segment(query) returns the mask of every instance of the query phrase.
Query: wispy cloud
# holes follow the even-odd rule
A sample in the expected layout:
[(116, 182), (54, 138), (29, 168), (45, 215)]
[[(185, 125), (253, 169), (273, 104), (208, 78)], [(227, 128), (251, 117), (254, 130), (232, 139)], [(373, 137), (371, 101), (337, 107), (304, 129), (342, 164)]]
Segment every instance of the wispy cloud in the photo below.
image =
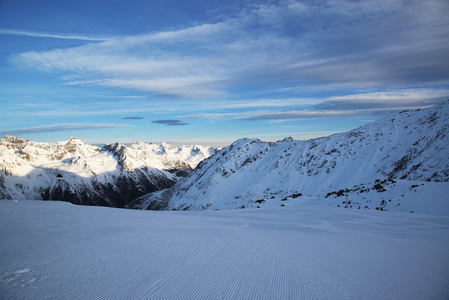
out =
[(0, 29), (0, 34), (4, 34), (17, 35), (35, 37), (51, 38), (60, 39), (78, 40), (91, 41), (105, 41), (108, 39), (106, 38), (94, 37), (75, 35), (54, 34), (38, 32), (28, 31), (9, 29)]
[(318, 110), (335, 110), (339, 111), (360, 110), (368, 110), (372, 111), (381, 110), (387, 110), (394, 111), (408, 109), (421, 108), (431, 106), (449, 98), (449, 89), (439, 89), (435, 90), (429, 89), (402, 89), (402, 90), (383, 92), (378, 92), (329, 97), (320, 103), (313, 106), (313, 109)]
[(186, 123), (179, 120), (154, 120), (156, 121), (152, 121), (152, 123), (164, 125), (169, 126), (180, 126), (189, 125), (189, 123)]
[(85, 130), (89, 130), (109, 128), (126, 127), (131, 126), (124, 124), (104, 124), (82, 123), (78, 123), (74, 124), (58, 124), (46, 126), (26, 128), (0, 130), (0, 134), (5, 135), (11, 135), (29, 133), (37, 133), (54, 132), (62, 131)]

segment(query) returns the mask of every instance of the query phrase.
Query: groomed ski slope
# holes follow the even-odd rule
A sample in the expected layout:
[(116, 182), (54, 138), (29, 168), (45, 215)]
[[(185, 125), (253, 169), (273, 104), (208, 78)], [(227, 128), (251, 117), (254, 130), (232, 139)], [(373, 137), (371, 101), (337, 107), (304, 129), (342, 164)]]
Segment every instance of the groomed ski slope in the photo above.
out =
[(318, 207), (287, 207), (220, 211), (144, 211), (82, 206), (61, 202), (27, 201), (6, 201), (0, 201), (0, 299), (447, 299), (449, 295), (449, 217), (393, 212), (385, 212)]

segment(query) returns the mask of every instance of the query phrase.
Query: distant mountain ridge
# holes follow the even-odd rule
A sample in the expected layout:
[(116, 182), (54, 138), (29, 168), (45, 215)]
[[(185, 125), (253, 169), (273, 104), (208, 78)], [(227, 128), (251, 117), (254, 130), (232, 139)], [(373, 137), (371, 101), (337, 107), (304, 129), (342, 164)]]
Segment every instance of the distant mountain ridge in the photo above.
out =
[(66, 142), (46, 143), (39, 143), (12, 136), (7, 136), (0, 140), (0, 199), (58, 199), (58, 185), (57, 174), (61, 174), (62, 200), (78, 204), (99, 205), (122, 207), (126, 205), (132, 200), (142, 195), (169, 187), (196, 167), (200, 161), (214, 153), (216, 149), (211, 147), (197, 146), (173, 146), (165, 143), (153, 144), (138, 142), (128, 146), (118, 143), (108, 144), (101, 148), (96, 146), (89, 145), (76, 138), (71, 138)]
[(289, 138), (276, 142), (263, 142), (257, 139), (240, 139), (202, 162), (196, 169), (169, 189), (149, 194), (133, 201), (129, 206), (133, 208), (152, 209), (186, 210), (197, 209), (235, 209), (294, 198), (303, 195), (311, 198), (330, 198), (343, 195), (348, 196), (351, 192), (359, 194), (365, 190), (380, 192), (384, 189), (381, 183), (392, 188), (397, 180), (402, 181), (402, 190), (413, 190), (414, 185), (405, 182), (449, 182), (449, 100), (437, 106), (418, 110), (404, 111), (393, 116), (384, 118), (347, 132), (307, 141), (296, 141)]

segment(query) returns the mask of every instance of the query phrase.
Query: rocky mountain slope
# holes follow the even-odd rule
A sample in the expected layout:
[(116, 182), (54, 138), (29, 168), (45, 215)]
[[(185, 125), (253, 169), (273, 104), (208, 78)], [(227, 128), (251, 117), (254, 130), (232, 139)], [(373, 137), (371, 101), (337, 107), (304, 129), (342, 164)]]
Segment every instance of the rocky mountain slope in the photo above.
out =
[[(205, 160), (191, 173), (169, 189), (141, 197), (130, 204), (131, 208), (156, 209), (232, 209), (262, 206), (272, 204), (284, 206), (291, 200), (313, 203), (325, 201), (324, 205), (342, 206), (360, 208), (392, 209), (393, 205), (399, 210), (401, 199), (407, 198), (408, 193), (436, 190), (447, 189), (449, 178), (449, 100), (437, 106), (419, 110), (405, 111), (391, 117), (387, 117), (348, 132), (306, 141), (296, 141), (289, 138), (276, 142), (263, 142), (257, 139), (241, 139)], [(402, 207), (408, 206), (402, 200)], [(388, 196), (379, 197), (383, 193)]]
[[(177, 147), (166, 144), (151, 144), (140, 142), (127, 146), (119, 143), (105, 145), (101, 148), (87, 144), (76, 138), (72, 138), (65, 142), (49, 143), (39, 143), (12, 136), (7, 136), (0, 140), (0, 199), (50, 199), (57, 200), (59, 196), (65, 201), (80, 204), (122, 207), (134, 199), (148, 193), (170, 187), (181, 178), (190, 172), (202, 160), (215, 152), (215, 148), (199, 146), (185, 146)], [(62, 192), (58, 196), (59, 183)], [(58, 183), (58, 174), (63, 176)]]

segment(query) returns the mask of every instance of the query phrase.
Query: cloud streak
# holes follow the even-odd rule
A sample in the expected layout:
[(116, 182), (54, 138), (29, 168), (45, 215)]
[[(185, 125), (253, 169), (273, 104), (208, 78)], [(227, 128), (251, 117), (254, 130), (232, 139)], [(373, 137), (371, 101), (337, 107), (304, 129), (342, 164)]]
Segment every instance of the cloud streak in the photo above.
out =
[(154, 120), (156, 121), (152, 121), (152, 123), (157, 124), (159, 124), (169, 126), (180, 126), (189, 125), (189, 123), (186, 123), (179, 120)]
[(111, 128), (127, 127), (131, 125), (121, 124), (104, 124), (82, 123), (78, 123), (74, 124), (58, 124), (46, 126), (26, 128), (0, 130), (0, 134), (5, 135), (12, 135), (21, 134), (36, 133), (57, 132), (62, 131), (85, 130), (91, 130)]
[(45, 33), (40, 32), (26, 31), (20, 30), (6, 29), (2, 29), (4, 30), (0, 30), (0, 34), (18, 35), (22, 36), (39, 37), (47, 38), (64, 39), (74, 40), (95, 41), (106, 41), (107, 39), (108, 38), (91, 37), (87, 36), (73, 35), (65, 35)]
[(311, 107), (316, 110), (334, 110), (338, 111), (361, 110), (368, 110), (374, 112), (377, 110), (388, 111), (397, 111), (407, 109), (411, 109), (422, 108), (432, 106), (437, 104), (449, 97), (449, 90), (447, 89), (436, 90), (424, 89), (416, 89), (414, 90), (403, 90), (392, 92), (379, 92), (360, 94), (355, 94), (343, 96), (336, 96), (328, 98), (327, 100), (313, 106)]

